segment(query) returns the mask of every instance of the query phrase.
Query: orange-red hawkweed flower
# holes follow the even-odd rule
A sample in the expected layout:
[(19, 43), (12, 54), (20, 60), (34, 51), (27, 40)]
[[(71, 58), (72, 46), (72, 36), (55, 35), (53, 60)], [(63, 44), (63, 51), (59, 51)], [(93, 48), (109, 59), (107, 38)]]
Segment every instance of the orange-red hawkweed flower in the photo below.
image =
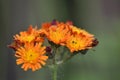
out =
[(84, 30), (81, 29), (74, 26), (71, 26), (71, 36), (67, 39), (66, 44), (67, 47), (69, 48), (71, 52), (83, 50), (89, 49), (93, 47), (95, 46), (93, 46), (95, 39), (93, 35), (89, 33)]
[(16, 34), (14, 37), (15, 42), (16, 41), (20, 41), (18, 42), (24, 43), (28, 42), (29, 43), (34, 41), (39, 40), (40, 42), (44, 40), (42, 39), (44, 38), (40, 37), (39, 30), (38, 32), (37, 28), (33, 28), (32, 25), (30, 25), (27, 31), (20, 32), (20, 35)]
[[(70, 35), (69, 31), (69, 27), (68, 23), (64, 23), (56, 21), (54, 21), (54, 25), (52, 21), (51, 24), (47, 23), (49, 24), (45, 23), (47, 24), (45, 25), (46, 24), (42, 25), (42, 29), (44, 32), (49, 41), (51, 41), (56, 44), (61, 45), (65, 45), (66, 38), (67, 39)], [(46, 29), (46, 27), (47, 27), (47, 28)]]
[(47, 64), (45, 62), (48, 58), (49, 57), (45, 55), (46, 50), (45, 52), (45, 47), (40, 46), (43, 44), (41, 43), (35, 43), (37, 44), (30, 43), (26, 43), (22, 48), (22, 46), (16, 50), (15, 57), (16, 55), (17, 60), (16, 61), (17, 65), (23, 64), (22, 65), (21, 69), (22, 67), (26, 72), (28, 69), (32, 69), (32, 71), (34, 71), (40, 69), (42, 66), (43, 65)]

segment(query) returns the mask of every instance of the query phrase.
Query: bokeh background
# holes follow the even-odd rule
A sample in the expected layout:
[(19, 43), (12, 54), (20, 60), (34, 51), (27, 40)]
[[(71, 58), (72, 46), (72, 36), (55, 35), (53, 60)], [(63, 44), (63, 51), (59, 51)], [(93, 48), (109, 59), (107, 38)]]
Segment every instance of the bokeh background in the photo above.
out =
[(30, 24), (34, 26), (37, 26), (36, 25), (40, 27), (41, 23), (49, 21), (51, 21), (54, 19), (61, 21), (65, 21), (69, 20), (73, 21), (74, 25), (85, 29), (91, 33), (93, 33), (98, 40), (99, 40), (99, 45), (92, 50), (89, 50), (87, 54), (85, 55), (78, 55), (73, 58), (61, 67), (60, 66), (59, 75), (59, 80), (120, 80), (120, 0), (0, 0), (0, 80), (50, 80), (51, 74), (49, 70), (45, 68), (34, 72), (30, 71), (25, 72), (20, 68), (21, 67), (16, 65), (15, 60), (14, 53), (12, 49), (7, 48), (7, 45), (11, 43), (13, 38), (13, 35), (27, 29)]

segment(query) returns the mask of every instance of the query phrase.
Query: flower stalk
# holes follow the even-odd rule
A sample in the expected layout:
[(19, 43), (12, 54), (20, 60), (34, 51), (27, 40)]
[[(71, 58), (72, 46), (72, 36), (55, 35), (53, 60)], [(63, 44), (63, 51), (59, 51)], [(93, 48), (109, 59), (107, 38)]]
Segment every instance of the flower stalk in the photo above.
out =
[(57, 80), (57, 70), (58, 72), (57, 68), (58, 70), (58, 65), (56, 64), (54, 64), (53, 71), (53, 80)]
[(53, 80), (57, 80), (57, 73), (58, 69), (57, 58), (58, 53), (59, 55), (58, 48), (60, 47), (55, 44), (51, 45), (53, 46), (54, 52), (53, 65), (53, 73), (52, 77), (53, 75)]

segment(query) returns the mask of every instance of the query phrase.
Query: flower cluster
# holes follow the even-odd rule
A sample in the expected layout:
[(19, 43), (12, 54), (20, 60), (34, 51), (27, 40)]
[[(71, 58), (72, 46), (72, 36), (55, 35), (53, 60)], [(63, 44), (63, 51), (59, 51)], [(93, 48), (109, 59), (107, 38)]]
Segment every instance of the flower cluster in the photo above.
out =
[(77, 51), (89, 49), (97, 45), (98, 42), (95, 37), (91, 34), (82, 29), (78, 28), (72, 24), (73, 23), (69, 21), (65, 23), (56, 21), (54, 21), (50, 23), (43, 23), (42, 26), (42, 30), (45, 34), (48, 40), (51, 41), (56, 44), (59, 45), (65, 46), (69, 48), (72, 54), (74, 51)]
[[(77, 53), (88, 50), (94, 47), (98, 44), (98, 42), (96, 38), (93, 37), (95, 36), (82, 29), (78, 28), (75, 26), (74, 26), (72, 22), (68, 21), (65, 23), (54, 20), (51, 22), (47, 22), (42, 24), (40, 29), (37, 29), (37, 27), (33, 28), (32, 25), (30, 25), (27, 31), (23, 31), (19, 33), (21, 34), (15, 34), (17, 35), (13, 36), (14, 40), (13, 42), (9, 47), (14, 49), (15, 51), (15, 56), (17, 59), (16, 61), (17, 65), (23, 64), (22, 65), (22, 67), (25, 71), (29, 69), (32, 69), (32, 71), (38, 70), (39, 69), (46, 64), (46, 60), (47, 61), (50, 59), (52, 59), (54, 63), (55, 61), (56, 54), (57, 56), (59, 52), (57, 54), (56, 50), (58, 47), (63, 46), (67, 48), (69, 50), (70, 54), (75, 54), (77, 51)], [(45, 40), (47, 40), (49, 44), (49, 48), (48, 46), (44, 44), (45, 43)], [(43, 43), (44, 45), (43, 47)], [(57, 44), (57, 48), (56, 46)], [(53, 62), (52, 64), (54, 64)]]
[(20, 32), (19, 36), (17, 33), (14, 37), (14, 42), (10, 45), (8, 46), (12, 48), (17, 52), (15, 52), (15, 56), (17, 59), (16, 61), (17, 65), (23, 64), (21, 68), (23, 68), (25, 71), (29, 69), (32, 69), (32, 71), (38, 70), (40, 68), (44, 65), (45, 65), (45, 62), (48, 58), (49, 57), (44, 54), (46, 53), (45, 48), (47, 47), (43, 46), (42, 45), (42, 41), (43, 43), (44, 39), (39, 33), (39, 29), (38, 31), (36, 26), (36, 28), (34, 28), (30, 25), (27, 31)]

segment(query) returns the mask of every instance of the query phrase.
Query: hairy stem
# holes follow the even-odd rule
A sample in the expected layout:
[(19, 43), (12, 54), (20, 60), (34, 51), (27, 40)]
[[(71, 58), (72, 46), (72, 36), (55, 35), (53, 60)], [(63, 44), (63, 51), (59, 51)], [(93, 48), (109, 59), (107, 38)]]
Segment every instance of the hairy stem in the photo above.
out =
[(57, 80), (57, 65), (54, 65), (53, 72), (53, 80)]

